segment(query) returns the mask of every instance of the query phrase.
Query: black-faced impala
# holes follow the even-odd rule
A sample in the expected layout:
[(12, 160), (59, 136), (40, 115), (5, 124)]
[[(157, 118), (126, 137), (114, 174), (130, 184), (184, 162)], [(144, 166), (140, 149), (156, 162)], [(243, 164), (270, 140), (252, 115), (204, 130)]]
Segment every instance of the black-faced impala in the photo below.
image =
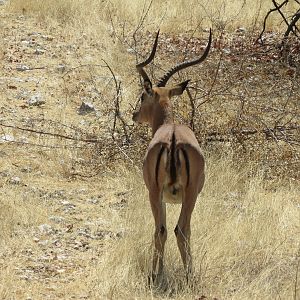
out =
[(181, 210), (175, 232), (178, 246), (187, 276), (191, 275), (192, 267), (192, 260), (190, 246), (190, 226), (191, 216), (198, 195), (203, 188), (205, 177), (205, 161), (197, 140), (192, 130), (187, 126), (174, 123), (171, 98), (176, 95), (181, 95), (187, 87), (189, 80), (170, 87), (166, 87), (167, 82), (174, 74), (183, 69), (200, 63), (205, 60), (210, 50), (212, 35), (210, 31), (208, 44), (202, 56), (198, 58), (178, 64), (167, 72), (154, 87), (144, 69), (153, 59), (156, 51), (159, 32), (157, 34), (150, 56), (143, 62), (135, 66), (142, 77), (144, 89), (140, 101), (140, 107), (133, 114), (133, 120), (140, 123), (149, 123), (152, 128), (153, 139), (151, 141), (144, 159), (143, 170), (143, 177), (148, 190), (152, 211), (155, 221), (155, 228), (154, 239), (155, 245), (152, 269), (152, 276), (153, 280), (163, 272), (163, 264), (164, 248), (167, 237), (166, 218), (166, 203), (182, 203)]

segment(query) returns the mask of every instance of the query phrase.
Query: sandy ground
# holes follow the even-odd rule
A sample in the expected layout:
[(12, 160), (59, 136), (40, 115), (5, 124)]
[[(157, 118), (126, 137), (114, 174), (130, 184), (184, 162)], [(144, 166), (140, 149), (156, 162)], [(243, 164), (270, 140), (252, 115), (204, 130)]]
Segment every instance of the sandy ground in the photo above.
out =
[[(89, 267), (101, 254), (103, 243), (122, 237), (122, 229), (115, 231), (111, 227), (112, 216), (120, 211), (126, 204), (124, 197), (127, 189), (112, 186), (105, 178), (76, 179), (70, 180), (64, 174), (64, 159), (68, 159), (63, 150), (56, 150), (42, 146), (46, 142), (41, 138), (33, 138), (39, 146), (25, 145), (31, 140), (30, 133), (6, 127), (1, 127), (0, 158), (0, 204), (5, 225), (1, 243), (0, 263), (2, 272), (1, 299), (85, 299), (88, 294), (83, 288), (80, 292), (74, 291), (67, 295), (66, 286), (84, 277)], [(0, 6), (2, 51), (0, 82), (0, 123), (13, 127), (30, 123), (37, 119), (45, 119), (60, 122), (66, 122), (71, 119), (78, 123), (85, 118), (78, 115), (78, 103), (72, 103), (67, 110), (65, 99), (62, 94), (62, 74), (69, 65), (75, 66), (85, 56), (79, 51), (84, 51), (84, 45), (79, 50), (69, 44), (58, 33), (60, 28), (54, 28), (53, 33), (31, 18), (7, 13), (4, 6)], [(6, 272), (11, 272), (11, 277), (5, 276)], [(54, 144), (47, 140), (46, 145)]]

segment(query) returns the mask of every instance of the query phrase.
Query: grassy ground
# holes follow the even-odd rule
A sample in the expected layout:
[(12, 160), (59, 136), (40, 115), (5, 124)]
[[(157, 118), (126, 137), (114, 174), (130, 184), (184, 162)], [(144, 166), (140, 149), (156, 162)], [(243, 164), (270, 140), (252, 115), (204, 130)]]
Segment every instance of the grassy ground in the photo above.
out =
[[(299, 264), (300, 194), (297, 174), (291, 167), (300, 158), (293, 145), (254, 138), (252, 148), (239, 149), (238, 143), (204, 143), (205, 136), (199, 134), (207, 159), (207, 181), (197, 203), (192, 220), (192, 250), (194, 258), (195, 272), (193, 280), (187, 286), (173, 232), (179, 213), (179, 206), (168, 206), (168, 239), (166, 247), (166, 277), (161, 287), (149, 287), (147, 282), (152, 250), (153, 221), (146, 192), (141, 175), (141, 159), (151, 135), (146, 128), (133, 132), (131, 145), (126, 146), (120, 121), (112, 135), (115, 93), (111, 87), (112, 77), (106, 63), (111, 67), (117, 80), (122, 82), (122, 113), (131, 131), (130, 104), (134, 105), (139, 88), (136, 73), (132, 71), (136, 59), (131, 49), (147, 50), (155, 29), (162, 28), (162, 41), (159, 54), (164, 62), (182, 57), (181, 48), (167, 48), (177, 41), (175, 36), (185, 39), (180, 33), (189, 34), (199, 27), (195, 35), (202, 39), (195, 51), (204, 44), (208, 34), (200, 29), (213, 26), (216, 38), (225, 25), (228, 30), (227, 42), (239, 38), (230, 34), (240, 27), (245, 27), (250, 32), (255, 24), (259, 24), (270, 6), (266, 1), (240, 1), (189, 1), (187, 10), (186, 1), (62, 1), (12, 0), (0, 8), (1, 19), (0, 64), (0, 188), (0, 299), (206, 299), (298, 299), (300, 295)], [(294, 70), (271, 61), (234, 64), (235, 60), (230, 56), (221, 62), (224, 82), (218, 78), (208, 106), (201, 105), (195, 124), (200, 133), (202, 127), (218, 130), (232, 123), (239, 107), (234, 101), (245, 92), (249, 98), (245, 105), (249, 122), (259, 115), (268, 125), (276, 111), (271, 109), (283, 107), (297, 122), (297, 97), (299, 82), (297, 75), (286, 75)], [(216, 43), (209, 60), (200, 70), (188, 74), (205, 89), (209, 88), (219, 61)], [(78, 110), (83, 100), (91, 101), (96, 106), (96, 113), (79, 115)], [(268, 158), (275, 155), (279, 156), (275, 163), (284, 162), (288, 169), (273, 170), (271, 174)], [(45, 103), (38, 106), (28, 105), (28, 98), (39, 93)], [(98, 139), (98, 144), (69, 140), (63, 136)], [(176, 116), (186, 121), (190, 115), (181, 114), (182, 106), (176, 105)], [(283, 29), (274, 17), (268, 24), (275, 31)], [(24, 64), (34, 69), (23, 72), (16, 69)], [(137, 28), (137, 46), (131, 36)], [(276, 73), (283, 87), (271, 83), (277, 79)], [(248, 57), (246, 50), (240, 57)], [(3, 136), (13, 141), (3, 141)], [(44, 50), (38, 55), (37, 49)]]

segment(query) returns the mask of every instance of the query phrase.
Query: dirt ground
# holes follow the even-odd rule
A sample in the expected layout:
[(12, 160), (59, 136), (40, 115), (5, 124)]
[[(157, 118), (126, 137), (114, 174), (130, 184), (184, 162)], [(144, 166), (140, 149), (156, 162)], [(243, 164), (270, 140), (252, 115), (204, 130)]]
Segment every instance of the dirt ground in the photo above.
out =
[[(83, 289), (66, 295), (66, 286), (74, 284), (78, 279), (84, 277), (90, 265), (102, 252), (102, 244), (122, 237), (122, 232), (111, 228), (112, 215), (117, 214), (125, 205), (124, 195), (128, 192), (126, 187), (114, 186), (104, 178), (92, 178), (88, 180), (76, 179), (69, 180), (64, 174), (64, 150), (43, 149), (42, 145), (36, 147), (29, 143), (23, 132), (6, 127), (1, 127), (0, 148), (1, 224), (6, 224), (2, 227), (0, 260), (1, 270), (0, 289), (1, 299), (88, 299), (88, 293)], [(58, 34), (54, 35), (40, 23), (29, 17), (8, 13), (4, 6), (0, 6), (1, 38), (0, 115), (1, 124), (17, 126), (20, 120), (30, 123), (37, 118), (44, 118), (67, 123), (70, 119), (84, 122), (84, 117), (79, 116), (77, 103), (71, 105), (71, 109), (67, 110), (63, 96), (56, 95), (61, 88), (62, 82), (61, 75), (66, 65), (75, 64), (84, 56)]]

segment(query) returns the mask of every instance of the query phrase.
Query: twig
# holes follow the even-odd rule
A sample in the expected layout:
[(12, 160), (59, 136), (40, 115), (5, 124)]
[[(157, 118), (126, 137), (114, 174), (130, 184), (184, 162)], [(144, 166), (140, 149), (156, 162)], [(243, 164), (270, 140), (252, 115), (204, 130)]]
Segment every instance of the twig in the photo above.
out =
[(274, 9), (270, 9), (266, 16), (265, 16), (263, 24), (263, 29), (258, 38), (256, 41), (257, 42), (261, 44), (263, 44), (262, 35), (264, 34), (266, 26), (266, 23), (267, 19), (272, 12), (276, 11), (282, 7), (283, 5), (287, 4), (289, 0), (285, 0), (284, 2), (275, 8)]
[(194, 122), (195, 110), (195, 106), (193, 98), (189, 89), (190, 88), (186, 88), (187, 93), (190, 100), (191, 108), (191, 115), (190, 126), (193, 131), (194, 131)]
[(126, 138), (126, 140), (129, 144), (129, 137), (127, 129), (128, 126), (124, 119), (121, 115), (120, 108), (121, 86), (121, 82), (118, 82), (114, 73), (112, 69), (104, 59), (101, 60), (106, 64), (106, 66), (109, 70), (114, 80), (116, 92), (115, 103), (115, 115), (113, 125), (112, 138), (115, 139), (114, 136), (114, 134), (116, 126), (116, 120), (117, 118), (121, 121), (123, 128), (124, 133)]
[(20, 141), (6, 141), (6, 144), (12, 144), (24, 146), (29, 146), (34, 147), (45, 148), (49, 150), (54, 149), (86, 149), (86, 146), (82, 146), (64, 145), (65, 146), (57, 145), (46, 145), (35, 143)]
[(150, 0), (149, 4), (147, 8), (148, 9), (145, 9), (146, 3), (144, 3), (144, 5), (142, 13), (138, 24), (133, 34), (133, 38), (135, 41), (135, 36), (138, 31), (142, 26), (148, 14), (153, 3), (153, 0)]
[[(298, 36), (294, 30), (293, 29), (293, 28), (300, 18), (300, 11), (298, 11), (292, 18), (292, 20), (290, 24), (289, 24), (287, 29), (284, 35), (284, 39), (285, 37), (286, 39), (291, 31), (298, 37)], [(297, 29), (299, 32), (298, 28)]]
[(95, 139), (87, 139), (75, 138), (71, 136), (48, 132), (38, 130), (27, 128), (25, 128), (13, 125), (9, 125), (1, 123), (0, 122), (0, 126), (7, 128), (11, 128), (22, 131), (29, 132), (37, 134), (50, 136), (64, 139), (82, 142), (89, 143), (99, 143), (100, 141), (101, 140)]
[(223, 52), (221, 52), (218, 63), (213, 80), (212, 84), (211, 85), (209, 90), (208, 91), (204, 96), (208, 98), (204, 100), (197, 105), (197, 109), (202, 105), (207, 102), (212, 98), (208, 97), (210, 96), (215, 85), (217, 80), (220, 69), (221, 64), (223, 56)]
[(24, 71), (22, 72), (36, 70), (40, 69), (44, 69), (48, 68), (47, 66), (43, 66), (41, 67), (28, 67), (27, 69), (27, 67), (23, 69), (22, 67), (16, 67), (16, 70), (19, 71)]
[(287, 26), (289, 26), (289, 24), (285, 17), (281, 11), (281, 7), (279, 7), (275, 0), (272, 0), (273, 3), (275, 7), (283, 19)]

